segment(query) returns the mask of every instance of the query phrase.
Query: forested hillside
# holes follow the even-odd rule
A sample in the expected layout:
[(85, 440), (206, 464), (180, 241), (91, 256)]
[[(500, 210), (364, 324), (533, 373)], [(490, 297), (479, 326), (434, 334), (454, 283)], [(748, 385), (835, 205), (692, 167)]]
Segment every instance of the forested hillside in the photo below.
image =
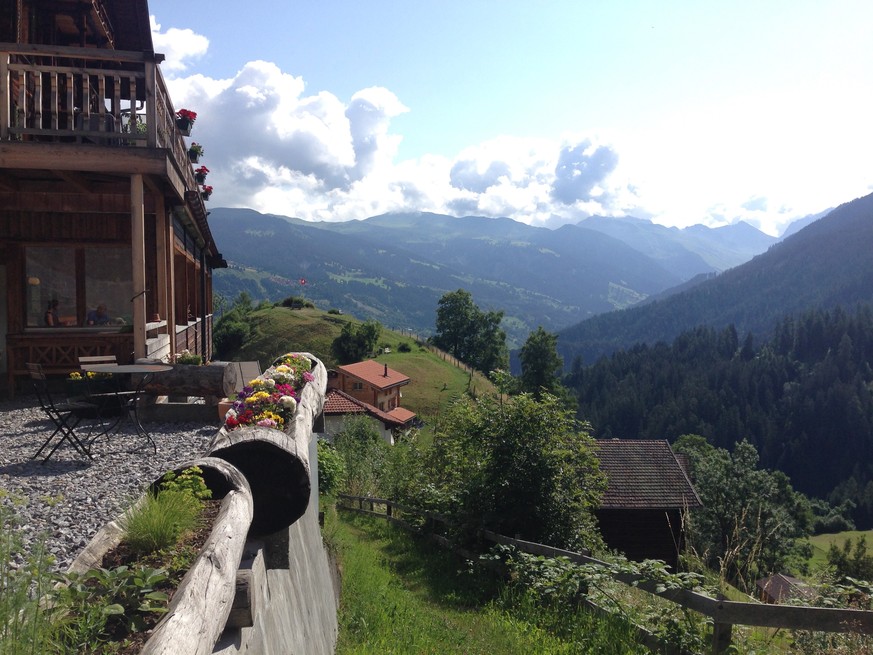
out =
[(700, 327), (683, 333), (670, 344), (638, 345), (586, 367), (577, 365), (565, 380), (579, 395), (581, 417), (591, 420), (597, 437), (608, 437), (676, 440), (681, 434), (699, 434), (718, 447), (730, 449), (745, 437), (759, 450), (763, 467), (778, 469), (789, 475), (796, 489), (838, 503), (847, 498), (856, 503), (855, 517), (859, 526), (873, 526), (873, 368), (873, 310), (868, 303), (849, 312), (839, 308), (830, 311), (814, 310), (778, 322), (773, 337), (757, 345), (751, 335), (740, 336), (733, 325), (720, 329)]
[(654, 343), (660, 340), (670, 341), (682, 332), (699, 325), (707, 325), (721, 329), (732, 323), (740, 333), (752, 332), (759, 340), (770, 336), (783, 316), (815, 308), (826, 309), (841, 305), (848, 307), (856, 303), (873, 301), (873, 194), (845, 204), (750, 261), (680, 293), (640, 306), (597, 316), (559, 332), (559, 348), (567, 364), (579, 356), (589, 363), (605, 354), (640, 343)]

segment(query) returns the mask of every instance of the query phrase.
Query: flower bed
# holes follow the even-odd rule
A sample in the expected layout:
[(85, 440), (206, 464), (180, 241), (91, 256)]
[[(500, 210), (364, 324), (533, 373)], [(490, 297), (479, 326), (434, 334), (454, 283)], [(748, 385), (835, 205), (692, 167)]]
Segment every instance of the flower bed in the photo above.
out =
[(309, 382), (313, 380), (311, 360), (301, 354), (288, 353), (276, 358), (269, 368), (260, 376), (252, 381), (239, 392), (232, 406), (225, 416), (225, 429), (231, 430), (244, 426), (253, 425), (283, 430), (294, 415), (302, 389)]

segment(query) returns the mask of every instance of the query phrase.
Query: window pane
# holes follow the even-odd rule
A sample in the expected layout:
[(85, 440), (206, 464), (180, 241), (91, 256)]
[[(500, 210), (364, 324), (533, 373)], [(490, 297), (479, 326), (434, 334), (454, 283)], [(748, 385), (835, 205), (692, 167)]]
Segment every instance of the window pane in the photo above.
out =
[(111, 324), (115, 325), (132, 324), (132, 269), (130, 248), (88, 248), (85, 253), (86, 325), (87, 316), (101, 306), (105, 307), (105, 312), (99, 312), (97, 324)]
[(45, 315), (52, 301), (58, 300), (57, 313), (62, 325), (76, 325), (76, 306), (75, 251), (70, 248), (28, 247), (26, 251), (26, 274), (27, 316), (26, 323), (27, 327), (46, 327)]

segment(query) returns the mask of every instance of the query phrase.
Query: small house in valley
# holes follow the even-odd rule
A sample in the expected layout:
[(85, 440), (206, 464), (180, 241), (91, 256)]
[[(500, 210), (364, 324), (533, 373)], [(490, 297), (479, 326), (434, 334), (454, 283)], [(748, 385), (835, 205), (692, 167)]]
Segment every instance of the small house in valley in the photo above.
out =
[(326, 392), (323, 412), (324, 422), (324, 431), (330, 434), (334, 434), (344, 429), (347, 419), (362, 416), (371, 419), (375, 427), (385, 441), (393, 446), (394, 436), (397, 432), (411, 427), (416, 416), (414, 412), (401, 407), (397, 407), (389, 413), (353, 397), (339, 389), (333, 388)]
[(607, 487), (600, 506), (596, 513), (602, 535), (608, 547), (623, 552), (630, 560), (659, 559), (672, 566), (676, 565), (683, 546), (683, 513), (703, 505), (687, 474), (666, 440), (609, 439), (596, 441), (596, 451), (607, 480)]
[(328, 388), (336, 388), (354, 398), (375, 407), (384, 412), (390, 412), (401, 405), (402, 393), (401, 389), (410, 383), (411, 378), (373, 359), (352, 364), (340, 366), (335, 369), (335, 375), (329, 376)]

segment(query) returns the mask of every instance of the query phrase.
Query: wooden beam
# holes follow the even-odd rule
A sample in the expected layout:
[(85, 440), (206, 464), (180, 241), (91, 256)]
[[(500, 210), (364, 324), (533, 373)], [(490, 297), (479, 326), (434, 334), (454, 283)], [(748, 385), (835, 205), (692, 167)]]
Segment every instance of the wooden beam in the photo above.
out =
[(19, 187), (17, 179), (12, 176), (6, 174), (0, 173), (0, 190), (11, 191), (17, 191)]
[(93, 193), (93, 187), (83, 175), (69, 171), (51, 171), (57, 176), (71, 184), (85, 193)]
[(168, 168), (168, 150), (156, 148), (111, 148), (86, 144), (24, 142), (0, 142), (0, 169), (43, 170), (93, 172), (121, 175), (133, 174), (165, 176)]

